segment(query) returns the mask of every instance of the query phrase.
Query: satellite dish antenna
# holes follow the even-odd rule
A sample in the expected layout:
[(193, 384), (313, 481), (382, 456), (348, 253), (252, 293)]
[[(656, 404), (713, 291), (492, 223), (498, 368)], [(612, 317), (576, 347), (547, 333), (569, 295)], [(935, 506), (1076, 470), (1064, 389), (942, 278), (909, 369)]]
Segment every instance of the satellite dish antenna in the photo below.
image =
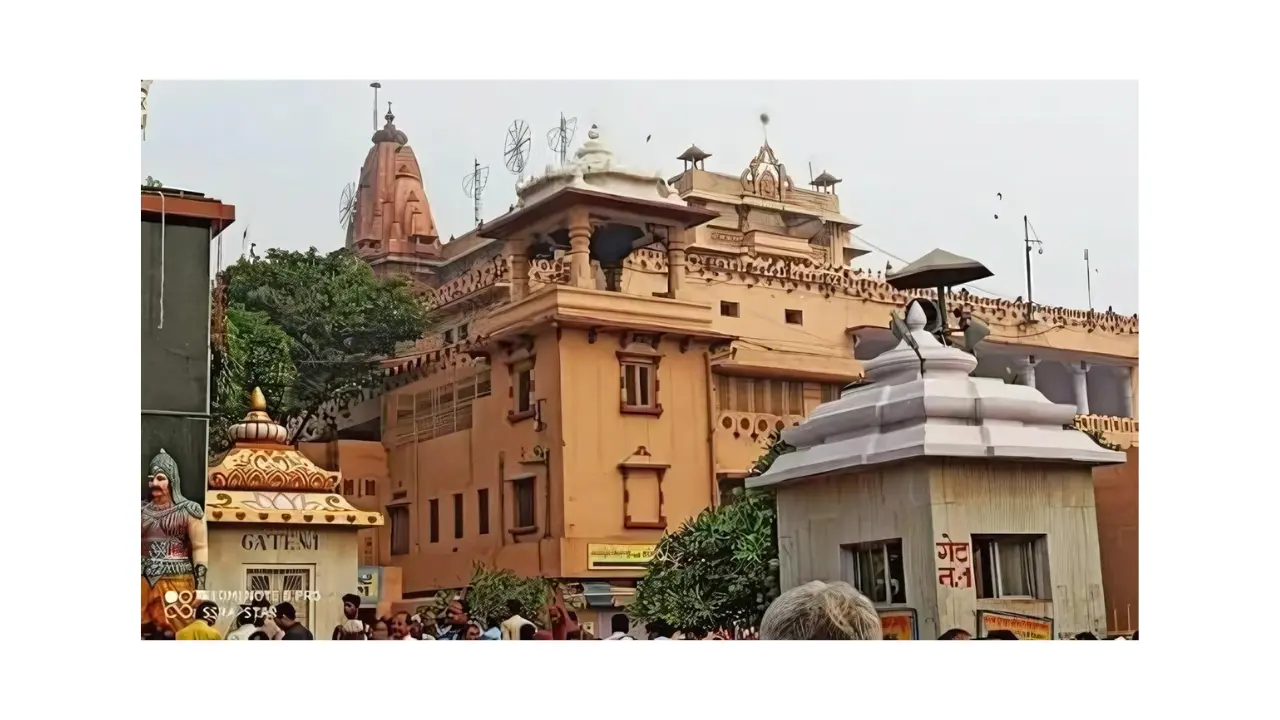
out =
[(343, 189), (340, 197), (339, 216), (339, 223), (342, 228), (349, 231), (354, 221), (357, 196), (355, 183), (348, 183)]
[(517, 175), (518, 182), (523, 179), (523, 172), (527, 165), (530, 156), (531, 148), (530, 132), (529, 127), (523, 120), (515, 120), (508, 129), (504, 149), (504, 162), (507, 169), (513, 174)]
[(561, 112), (559, 125), (551, 129), (547, 134), (547, 139), (550, 149), (559, 156), (561, 166), (565, 164), (568, 150), (576, 131), (577, 117), (567, 119)]
[(475, 226), (481, 225), (482, 195), (487, 185), (489, 170), (488, 166), (480, 166), (477, 158), (474, 162), (473, 171), (464, 177), (463, 188), (466, 195), (473, 200)]

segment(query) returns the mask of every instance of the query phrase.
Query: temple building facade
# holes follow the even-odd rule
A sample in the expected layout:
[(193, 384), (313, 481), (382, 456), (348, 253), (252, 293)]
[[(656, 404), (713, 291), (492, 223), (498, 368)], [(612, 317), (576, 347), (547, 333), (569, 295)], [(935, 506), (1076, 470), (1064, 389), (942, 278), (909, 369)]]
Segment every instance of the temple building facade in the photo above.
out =
[[(796, 424), (863, 374), (863, 362), (896, 345), (888, 326), (889, 312), (928, 292), (894, 290), (880, 273), (852, 267), (863, 251), (850, 233), (860, 224), (841, 213), (837, 177), (826, 171), (802, 188), (768, 143), (728, 173), (706, 168), (713, 155), (694, 145), (678, 157), (684, 170), (672, 177), (636, 170), (614, 156), (598, 127), (566, 163), (520, 183), (512, 210), (444, 243), (434, 224), (417, 160), (390, 112), (364, 162), (348, 244), (378, 271), (412, 276), (431, 308), (435, 331), (387, 363), (385, 390), (339, 412), (340, 440), (306, 452), (361, 485), (345, 496), (357, 507), (384, 512), (387, 525), (361, 530), (361, 565), (396, 570), (406, 599), (466, 585), (476, 563), (566, 581), (581, 619), (602, 626), (626, 605), (659, 537), (742, 486), (771, 433)], [(1076, 407), (1075, 424), (1122, 450), (1137, 451), (1138, 317), (977, 296), (960, 290), (947, 298), (948, 307), (968, 306), (992, 328), (972, 375), (1032, 386), (1054, 403)], [(1111, 563), (1115, 575), (1136, 578), (1136, 533), (1132, 558)], [(1100, 526), (1102, 574), (1108, 573), (1107, 529)], [(1125, 496), (1136, 512), (1136, 474)]]

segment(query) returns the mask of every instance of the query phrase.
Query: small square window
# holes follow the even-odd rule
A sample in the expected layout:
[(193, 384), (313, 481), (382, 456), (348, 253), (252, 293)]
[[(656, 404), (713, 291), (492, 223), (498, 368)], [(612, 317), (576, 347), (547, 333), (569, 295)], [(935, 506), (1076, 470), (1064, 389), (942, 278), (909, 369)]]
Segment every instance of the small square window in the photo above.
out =
[(525, 368), (517, 372), (515, 386), (515, 409), (517, 413), (528, 413), (532, 408), (532, 368)]
[(844, 579), (877, 605), (906, 603), (904, 563), (901, 538), (882, 541), (844, 546)]
[(987, 599), (1012, 597), (1042, 599), (1052, 599), (1048, 576), (1048, 560), (1046, 535), (1000, 535), (984, 536), (974, 535), (973, 539), (975, 575), (977, 582), (977, 599)]
[(408, 506), (404, 505), (388, 507), (388, 515), (390, 527), (391, 543), (390, 551), (392, 555), (409, 555), (410, 539), (409, 530), (410, 514)]
[(454, 333), (453, 329), (446, 329), (443, 334), (443, 343), (446, 345), (452, 344), (454, 341)]
[(459, 341), (467, 340), (469, 336), (469, 329), (468, 324), (464, 323), (458, 327), (457, 332), (457, 337)]
[(656, 366), (646, 363), (621, 363), (621, 370), (622, 402), (623, 408), (628, 410), (639, 409), (649, 410), (657, 408), (656, 393)]
[(785, 312), (785, 322), (788, 324), (799, 325), (803, 325), (803, 314), (802, 310), (788, 309)]
[(740, 310), (739, 303), (726, 301), (720, 301), (720, 315), (727, 317), (740, 317)]

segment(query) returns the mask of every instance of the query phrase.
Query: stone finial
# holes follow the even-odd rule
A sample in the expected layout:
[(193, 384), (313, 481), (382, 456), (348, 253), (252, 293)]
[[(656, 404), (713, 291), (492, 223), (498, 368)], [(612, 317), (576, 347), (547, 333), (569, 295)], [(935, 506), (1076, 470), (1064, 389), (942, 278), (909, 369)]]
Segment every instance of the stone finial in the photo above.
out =
[(906, 322), (907, 327), (913, 332), (923, 330), (927, 323), (927, 318), (920, 303), (912, 303), (909, 308), (907, 313)]
[(588, 138), (592, 140), (598, 140), (600, 136), (597, 125), (593, 124), (590, 128), (588, 134)]

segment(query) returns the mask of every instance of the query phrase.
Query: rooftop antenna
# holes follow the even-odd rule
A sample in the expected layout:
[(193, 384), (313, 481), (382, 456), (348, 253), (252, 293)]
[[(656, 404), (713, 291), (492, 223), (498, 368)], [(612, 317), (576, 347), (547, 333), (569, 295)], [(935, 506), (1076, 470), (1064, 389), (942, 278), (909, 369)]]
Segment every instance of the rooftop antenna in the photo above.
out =
[(559, 156), (560, 165), (565, 165), (568, 149), (576, 131), (577, 117), (567, 119), (561, 112), (559, 125), (551, 129), (547, 134), (547, 139), (550, 149)]
[(487, 184), (489, 170), (488, 166), (480, 166), (477, 158), (474, 162), (473, 171), (464, 177), (463, 188), (466, 195), (474, 200), (474, 218), (477, 227), (481, 224), (482, 195)]
[(378, 90), (382, 87), (380, 82), (374, 82), (370, 83), (370, 87), (374, 90), (374, 95), (372, 116), (373, 120), (373, 128), (376, 133), (378, 126)]
[(768, 146), (767, 131), (767, 127), (770, 121), (770, 117), (767, 112), (762, 112), (759, 117), (760, 122), (762, 126), (762, 130), (764, 138), (764, 144)]
[(526, 122), (522, 120), (515, 120), (508, 129), (504, 149), (504, 164), (511, 173), (517, 175), (517, 184), (523, 181), (523, 172), (529, 160), (531, 149), (530, 130)]
[(349, 233), (354, 221), (357, 195), (355, 183), (348, 183), (341, 192), (339, 208), (339, 226)]

